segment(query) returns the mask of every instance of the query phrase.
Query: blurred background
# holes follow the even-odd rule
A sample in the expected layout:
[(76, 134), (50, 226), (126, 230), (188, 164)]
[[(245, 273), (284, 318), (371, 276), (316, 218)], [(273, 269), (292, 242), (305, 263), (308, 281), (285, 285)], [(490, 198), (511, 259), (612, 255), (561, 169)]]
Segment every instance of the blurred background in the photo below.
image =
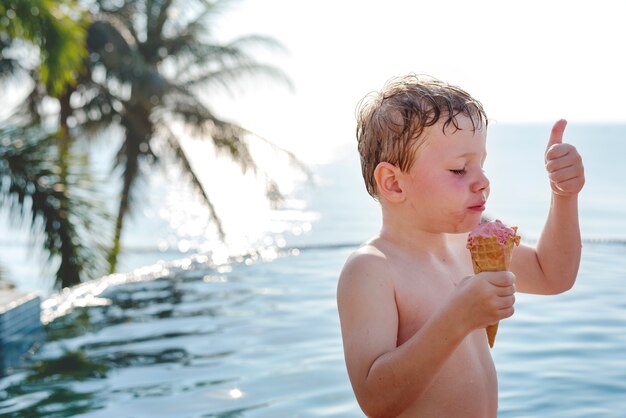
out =
[[(493, 186), (486, 214), (517, 226), (528, 244), (539, 236), (551, 198), (542, 160), (552, 123), (562, 117), (569, 121), (564, 140), (576, 145), (585, 162), (587, 183), (580, 197), (581, 226), (585, 248), (578, 287), (554, 301), (522, 296), (515, 318), (499, 333), (494, 354), (501, 381), (501, 416), (618, 416), (624, 407), (626, 307), (619, 296), (626, 273), (626, 187), (619, 172), (626, 146), (626, 65), (620, 52), (626, 39), (623, 4), (618, 1), (528, 1), (521, 4), (493, 1), (403, 2), (248, 0), (0, 0), (0, 279), (9, 286), (43, 295), (48, 340), (36, 356), (39, 367), (0, 381), (0, 416), (234, 416), (360, 416), (344, 368), (334, 295), (337, 277), (347, 254), (379, 229), (379, 211), (362, 184), (355, 137), (355, 108), (363, 96), (382, 87), (389, 78), (408, 73), (427, 74), (461, 87), (482, 102), (490, 119), (486, 170)], [(541, 347), (527, 347), (527, 341), (547, 338)], [(552, 395), (568, 390), (568, 402)]]
[[(355, 153), (355, 106), (364, 95), (379, 88), (392, 76), (411, 72), (428, 74), (462, 87), (484, 103), (493, 127), (515, 124), (550, 124), (559, 118), (568, 118), (571, 127), (593, 124), (622, 124), (626, 121), (624, 63), (618, 52), (624, 38), (619, 2), (602, 1), (592, 7), (581, 2), (531, 2), (519, 7), (499, 2), (451, 2), (444, 8), (434, 2), (390, 3), (334, 2), (298, 3), (278, 0), (225, 2), (69, 1), (50, 6), (34, 0), (6, 1), (2, 11), (2, 143), (9, 150), (21, 136), (54, 137), (57, 159), (71, 159), (75, 174), (47, 181), (67, 181), (79, 176), (93, 189), (87, 196), (105, 213), (87, 209), (100, 242), (88, 242), (87, 233), (74, 232), (91, 259), (104, 261), (81, 273), (84, 279), (109, 271), (127, 271), (152, 260), (131, 254), (148, 251), (176, 257), (189, 251), (206, 251), (226, 244), (236, 252), (244, 251), (281, 222), (272, 216), (293, 216), (308, 204), (295, 191), (305, 188), (314, 193), (316, 168)], [(6, 176), (3, 182), (2, 245), (12, 250), (0, 255), (6, 274), (31, 289), (49, 289), (59, 277), (61, 232), (56, 244), (37, 241), (36, 235), (56, 233), (41, 226), (47, 212), (29, 213), (28, 199), (21, 203)], [(314, 214), (301, 214), (295, 232), (312, 231)], [(154, 28), (145, 27), (150, 12), (164, 21)], [(129, 129), (132, 113), (147, 126)], [(545, 131), (521, 141), (545, 139)], [(581, 146), (589, 145), (600, 135), (593, 133)], [(215, 122), (225, 124), (216, 140)], [(282, 215), (274, 212), (281, 197)], [(496, 190), (491, 197), (497, 206), (499, 198)], [(162, 31), (151, 40), (149, 31)], [(19, 255), (15, 244), (27, 251)]]

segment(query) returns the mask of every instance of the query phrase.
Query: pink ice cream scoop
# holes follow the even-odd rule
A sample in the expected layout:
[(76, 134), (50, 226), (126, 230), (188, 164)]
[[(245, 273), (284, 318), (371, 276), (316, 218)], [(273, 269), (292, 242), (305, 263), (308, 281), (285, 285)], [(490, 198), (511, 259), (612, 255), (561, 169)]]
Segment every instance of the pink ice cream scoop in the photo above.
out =
[(479, 237), (484, 238), (495, 237), (500, 245), (505, 246), (508, 238), (512, 236), (516, 236), (516, 227), (512, 228), (507, 226), (499, 220), (494, 220), (496, 221), (483, 222), (468, 235), (468, 249)]

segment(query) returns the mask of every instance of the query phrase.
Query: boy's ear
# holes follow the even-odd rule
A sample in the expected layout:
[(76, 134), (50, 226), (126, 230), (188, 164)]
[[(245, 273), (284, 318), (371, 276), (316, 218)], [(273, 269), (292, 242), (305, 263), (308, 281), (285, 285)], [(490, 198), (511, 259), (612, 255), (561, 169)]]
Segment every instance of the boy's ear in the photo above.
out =
[(377, 186), (378, 195), (382, 198), (393, 203), (398, 203), (404, 200), (405, 195), (399, 182), (399, 177), (401, 173), (400, 169), (394, 165), (387, 162), (382, 162), (377, 165), (374, 172), (374, 176)]

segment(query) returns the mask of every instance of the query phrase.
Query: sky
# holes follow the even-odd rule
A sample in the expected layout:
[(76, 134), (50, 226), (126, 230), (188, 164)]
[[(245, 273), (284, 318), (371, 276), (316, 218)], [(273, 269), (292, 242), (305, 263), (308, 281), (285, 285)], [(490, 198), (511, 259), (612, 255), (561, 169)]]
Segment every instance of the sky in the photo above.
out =
[(483, 103), (491, 120), (500, 123), (551, 122), (564, 117), (571, 123), (605, 123), (626, 122), (626, 79), (626, 62), (623, 58), (626, 30), (623, 20), (626, 4), (621, 1), (590, 1), (534, 0), (522, 2), (449, 0), (445, 1), (382, 1), (334, 0), (302, 1), (280, 0), (242, 0), (219, 19), (218, 33), (225, 40), (251, 33), (272, 36), (286, 46), (287, 52), (262, 57), (286, 71), (294, 83), (294, 91), (262, 80), (244, 87), (247, 91), (232, 98), (218, 97), (214, 105), (223, 115), (292, 150), (309, 162), (322, 162), (336, 150), (354, 143), (355, 111), (358, 101), (369, 92), (380, 89), (389, 78), (408, 73), (427, 74), (462, 87)]

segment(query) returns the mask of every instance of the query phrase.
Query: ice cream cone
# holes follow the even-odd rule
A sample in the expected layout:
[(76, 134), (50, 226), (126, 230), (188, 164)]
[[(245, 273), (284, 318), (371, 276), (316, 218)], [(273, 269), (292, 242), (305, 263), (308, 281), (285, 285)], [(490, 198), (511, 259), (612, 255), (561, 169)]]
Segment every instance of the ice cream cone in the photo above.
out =
[[(468, 241), (467, 247), (470, 251), (474, 273), (477, 274), (481, 272), (494, 271), (508, 271), (510, 266), (514, 246), (519, 245), (520, 240), (520, 236), (516, 234), (517, 227), (512, 227), (513, 234), (508, 235), (503, 243), (495, 235), (486, 237), (479, 235), (471, 237)], [(498, 323), (486, 327), (486, 331), (488, 338), (489, 346), (493, 348), (498, 328)]]
[(494, 323), (496, 324), (489, 325), (486, 327), (486, 331), (490, 348), (493, 348), (495, 341), (496, 335), (498, 330), (499, 322)]

